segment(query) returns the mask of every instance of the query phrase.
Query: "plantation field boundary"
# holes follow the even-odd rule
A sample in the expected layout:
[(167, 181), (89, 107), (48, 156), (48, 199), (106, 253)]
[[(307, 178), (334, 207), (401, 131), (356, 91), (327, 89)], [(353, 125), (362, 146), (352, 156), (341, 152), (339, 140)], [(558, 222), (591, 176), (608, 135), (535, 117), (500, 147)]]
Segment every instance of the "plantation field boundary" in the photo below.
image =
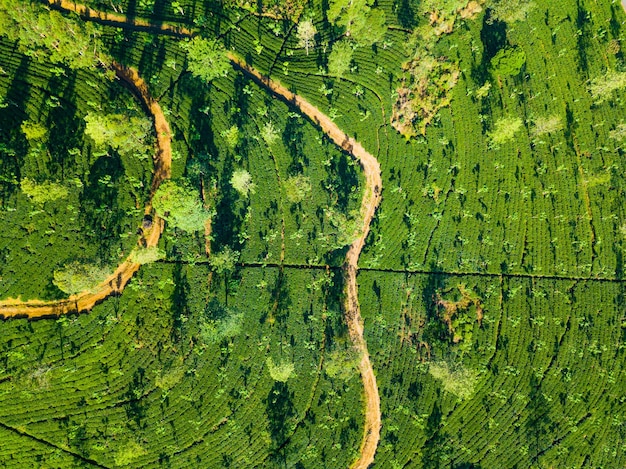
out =
[[(525, 279), (548, 280), (566, 280), (588, 282), (611, 283), (621, 284), (626, 282), (626, 278), (606, 277), (572, 276), (544, 274), (504, 273), (497, 273), (470, 271), (436, 270), (414, 269), (400, 269), (368, 267), (359, 267), (358, 271), (368, 272), (398, 274), (419, 275), (465, 276), (475, 277), (490, 278)], [(344, 266), (336, 266), (325, 264), (310, 264), (258, 262), (240, 262), (235, 265), (241, 268), (284, 268), (306, 270), (343, 270)], [(161, 259), (155, 262), (167, 264), (198, 265), (210, 265), (210, 261), (193, 261)]]
[[(242, 71), (275, 95), (296, 107), (320, 128), (335, 143), (359, 162), (364, 172), (366, 183), (360, 211), (362, 226), (347, 252), (344, 267), (345, 292), (344, 311), (351, 339), (361, 356), (359, 368), (363, 383), (366, 406), (364, 432), (359, 458), (351, 466), (355, 469), (366, 469), (373, 461), (380, 437), (381, 418), (379, 393), (365, 340), (358, 296), (358, 285), (356, 280), (359, 258), (377, 208), (380, 204), (382, 184), (380, 165), (376, 157), (366, 151), (362, 145), (344, 132), (326, 115), (302, 97), (292, 92), (275, 80), (263, 75), (234, 54), (228, 51), (228, 57), (234, 68)], [(0, 310), (5, 318), (24, 316), (31, 318), (35, 317), (56, 316), (72, 311), (88, 310), (115, 292), (119, 293), (141, 265), (126, 260), (95, 294), (86, 293), (58, 302), (24, 302), (0, 303)], [(149, 96), (145, 83), (134, 70), (116, 66), (117, 74), (130, 84), (154, 117), (159, 147), (155, 164), (155, 173), (151, 192), (152, 196), (166, 174), (168, 178), (171, 171), (171, 132), (158, 103)], [(123, 22), (127, 17), (123, 15), (109, 15), (66, 0), (49, 1), (59, 9), (76, 13), (88, 21), (94, 18), (113, 23)], [(131, 25), (183, 36), (192, 36), (191, 31), (167, 25), (152, 25), (144, 20), (133, 19)], [(159, 220), (154, 226), (147, 241), (147, 246), (157, 246), (164, 223)], [(167, 163), (159, 162), (167, 157)]]
[[(119, 265), (113, 273), (92, 292), (86, 291), (62, 300), (52, 301), (7, 299), (0, 302), (0, 315), (3, 319), (14, 318), (37, 318), (56, 317), (68, 313), (89, 311), (97, 304), (114, 294), (119, 294), (132, 277), (140, 269), (140, 264), (132, 262), (129, 257)], [(157, 137), (157, 150), (153, 158), (154, 168), (149, 202), (145, 208), (145, 214), (151, 214), (152, 210), (150, 201), (161, 183), (165, 180), (170, 178), (172, 153), (171, 146), (171, 133), (169, 125), (159, 104), (150, 95), (146, 84), (137, 71), (114, 62), (112, 66), (118, 78), (126, 83), (140, 100), (153, 119), (154, 127)], [(163, 220), (154, 217), (152, 226), (142, 237), (139, 242), (147, 247), (157, 246), (164, 226)]]
[(70, 450), (63, 446), (54, 444), (48, 441), (30, 434), (24, 431), (5, 424), (0, 421), (0, 428), (1, 428), (7, 431), (32, 440), (42, 445), (50, 447), (69, 455), (75, 458), (83, 463), (87, 463), (91, 466), (105, 469), (109, 469), (92, 459), (83, 456)]

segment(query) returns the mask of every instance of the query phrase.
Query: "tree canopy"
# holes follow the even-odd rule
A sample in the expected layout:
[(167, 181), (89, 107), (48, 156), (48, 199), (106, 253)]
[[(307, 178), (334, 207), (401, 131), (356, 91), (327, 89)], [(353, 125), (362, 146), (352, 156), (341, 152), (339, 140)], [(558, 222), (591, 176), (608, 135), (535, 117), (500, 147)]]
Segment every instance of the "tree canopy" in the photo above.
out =
[(202, 205), (198, 191), (193, 189), (183, 182), (165, 181), (156, 192), (152, 200), (153, 206), (159, 216), (163, 218), (174, 227), (187, 232), (193, 232), (203, 230), (205, 222), (209, 218), (210, 214)]
[(45, 9), (35, 2), (0, 0), (0, 34), (7, 36), (11, 40), (18, 41), (20, 49), (27, 55), (35, 58), (46, 59), (73, 69), (86, 68), (93, 68), (102, 63), (108, 63), (108, 58), (102, 52), (97, 26), (89, 22), (76, 21), (55, 11)]
[(187, 52), (188, 58), (188, 68), (193, 75), (208, 83), (217, 78), (226, 76), (231, 67), (223, 45), (216, 40), (212, 39), (205, 39), (197, 36), (180, 46)]

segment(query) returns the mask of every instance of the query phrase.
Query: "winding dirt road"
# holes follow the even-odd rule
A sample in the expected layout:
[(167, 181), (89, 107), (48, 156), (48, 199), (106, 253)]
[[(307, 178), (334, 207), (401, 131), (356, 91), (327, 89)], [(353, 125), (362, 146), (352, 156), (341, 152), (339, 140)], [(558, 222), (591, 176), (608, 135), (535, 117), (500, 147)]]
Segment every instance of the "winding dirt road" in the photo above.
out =
[(231, 52), (229, 57), (234, 67), (241, 70), (276, 95), (299, 108), (301, 112), (318, 125), (332, 141), (354, 157), (361, 165), (366, 181), (361, 207), (362, 226), (357, 237), (349, 247), (344, 266), (344, 279), (346, 283), (344, 307), (344, 312), (352, 341), (361, 354), (359, 368), (363, 383), (366, 406), (364, 432), (360, 456), (351, 467), (354, 469), (366, 469), (373, 461), (380, 437), (381, 418), (380, 401), (376, 380), (364, 337), (363, 323), (360, 312), (357, 281), (358, 261), (370, 228), (371, 223), (381, 199), (382, 178), (379, 163), (375, 157), (364, 149), (361, 144), (346, 134), (326, 115), (316, 107), (300, 96), (295, 94), (276, 81), (264, 76), (260, 72), (246, 64)]
[[(331, 140), (359, 162), (365, 176), (365, 188), (360, 211), (362, 226), (348, 250), (343, 268), (345, 285), (344, 313), (351, 339), (361, 355), (359, 368), (364, 388), (365, 412), (364, 434), (358, 459), (352, 464), (351, 469), (366, 469), (372, 464), (379, 441), (381, 423), (380, 400), (376, 379), (369, 357), (360, 310), (357, 279), (358, 261), (370, 228), (371, 223), (381, 199), (382, 180), (379, 162), (374, 156), (365, 150), (361, 144), (345, 133), (326, 115), (302, 97), (293, 93), (277, 81), (263, 75), (230, 51), (228, 56), (234, 68), (239, 69), (278, 97), (297, 107), (300, 111), (320, 127)], [(30, 317), (55, 316), (71, 311), (88, 310), (111, 294), (120, 292), (140, 266), (127, 260), (117, 268), (116, 272), (103, 283), (97, 293), (84, 293), (59, 302), (0, 302), (0, 314), (5, 317), (24, 316)], [(116, 66), (116, 74), (130, 84), (154, 118), (159, 150), (155, 158), (155, 172), (151, 195), (163, 180), (170, 177), (171, 153), (171, 139), (169, 127), (157, 102), (150, 97), (146, 86), (135, 70)], [(166, 25), (154, 25), (147, 21), (118, 14), (103, 13), (66, 0), (44, 0), (44, 2), (57, 9), (76, 13), (84, 19), (121, 27), (131, 27), (184, 37), (192, 37), (194, 32), (185, 28)], [(149, 247), (157, 244), (164, 224), (159, 220), (146, 240)], [(146, 212), (152, 211), (148, 205)]]
[[(7, 299), (0, 302), (0, 318), (6, 319), (23, 317), (32, 318), (57, 317), (67, 313), (88, 311), (111, 295), (120, 293), (141, 265), (133, 262), (128, 257), (115, 271), (93, 291), (79, 293), (66, 299), (54, 301)], [(150, 96), (147, 86), (136, 70), (114, 63), (112, 66), (119, 78), (128, 84), (132, 91), (141, 101), (152, 117), (157, 138), (157, 150), (153, 158), (154, 170), (151, 188), (150, 199), (161, 183), (170, 177), (171, 171), (171, 131), (159, 104)], [(151, 247), (157, 245), (163, 228), (163, 221), (154, 215), (152, 226), (139, 241), (140, 245)], [(150, 202), (145, 208), (145, 214), (152, 214)]]

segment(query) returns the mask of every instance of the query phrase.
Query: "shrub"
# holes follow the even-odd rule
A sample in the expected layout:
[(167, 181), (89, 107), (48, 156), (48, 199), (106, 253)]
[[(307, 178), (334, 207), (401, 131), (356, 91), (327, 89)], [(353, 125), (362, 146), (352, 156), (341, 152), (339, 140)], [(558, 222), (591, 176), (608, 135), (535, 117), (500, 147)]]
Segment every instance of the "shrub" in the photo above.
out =
[(517, 117), (503, 117), (496, 122), (494, 130), (489, 133), (490, 143), (490, 147), (496, 147), (512, 140), (517, 132), (521, 129), (523, 123), (521, 119)]
[(476, 382), (477, 382), (477, 373), (458, 365), (452, 368), (446, 362), (433, 362), (429, 364), (429, 373), (436, 379), (441, 381), (445, 391), (449, 392), (464, 400), (469, 398), (473, 395)]
[(268, 357), (266, 361), (267, 366), (271, 377), (276, 381), (282, 382), (286, 382), (291, 376), (295, 376), (294, 371), (295, 368), (293, 362), (287, 362), (281, 361), (280, 364), (275, 364), (272, 358)]
[(286, 195), (289, 201), (293, 203), (298, 203), (302, 201), (311, 190), (310, 178), (307, 177), (301, 174), (297, 174), (299, 175), (289, 177), (284, 184)]
[(63, 199), (67, 198), (69, 193), (67, 188), (60, 184), (48, 181), (38, 184), (28, 178), (25, 178), (21, 181), (20, 186), (24, 194), (30, 198), (33, 203), (42, 206), (47, 202)]

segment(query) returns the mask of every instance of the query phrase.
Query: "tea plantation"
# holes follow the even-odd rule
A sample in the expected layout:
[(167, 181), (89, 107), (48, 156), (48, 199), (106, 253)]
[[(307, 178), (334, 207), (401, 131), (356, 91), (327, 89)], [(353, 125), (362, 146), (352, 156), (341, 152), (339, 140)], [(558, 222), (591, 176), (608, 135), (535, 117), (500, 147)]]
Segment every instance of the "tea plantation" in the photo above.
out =
[[(0, 468), (126, 468), (616, 468), (626, 466), (625, 317), (626, 180), (622, 169), (626, 136), (626, 12), (618, 0), (176, 0), (49, 0), (0, 0), (0, 335)], [(79, 308), (79, 295), (94, 300)]]

